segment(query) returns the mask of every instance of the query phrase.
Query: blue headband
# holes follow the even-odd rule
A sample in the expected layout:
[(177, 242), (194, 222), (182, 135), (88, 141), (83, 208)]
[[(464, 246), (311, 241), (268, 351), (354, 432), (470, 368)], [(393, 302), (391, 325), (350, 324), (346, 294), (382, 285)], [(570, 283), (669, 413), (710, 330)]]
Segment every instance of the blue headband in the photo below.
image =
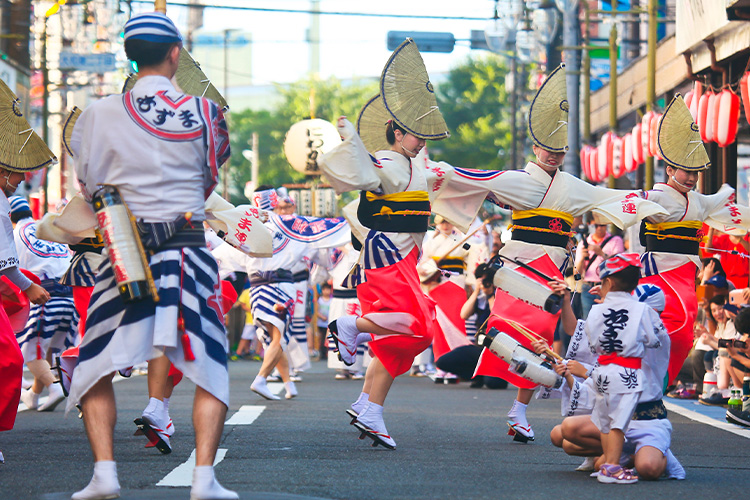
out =
[(179, 31), (173, 22), (164, 14), (157, 12), (147, 12), (138, 14), (130, 18), (124, 26), (124, 40), (135, 39), (159, 43), (175, 43), (182, 42), (182, 37)]

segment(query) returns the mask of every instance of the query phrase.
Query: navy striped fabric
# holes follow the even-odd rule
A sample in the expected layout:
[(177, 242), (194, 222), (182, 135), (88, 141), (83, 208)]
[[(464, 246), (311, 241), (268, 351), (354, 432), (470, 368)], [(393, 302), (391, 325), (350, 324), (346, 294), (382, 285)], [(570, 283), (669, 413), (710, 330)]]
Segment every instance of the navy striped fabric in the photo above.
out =
[(82, 252), (74, 255), (68, 268), (60, 280), (61, 284), (71, 286), (90, 287), (95, 285), (96, 269), (92, 269), (92, 265), (89, 256), (95, 256), (96, 262), (100, 261), (100, 254), (88, 252)]
[(157, 12), (147, 12), (135, 15), (128, 20), (124, 27), (124, 40), (133, 39), (138, 39), (151, 42), (166, 43), (176, 43), (182, 41), (182, 37), (179, 31), (172, 21), (165, 14)]
[[(176, 368), (198, 385), (227, 405), (229, 397), (227, 363), (228, 343), (220, 309), (220, 292), (217, 263), (206, 247), (189, 247), (158, 252), (150, 257), (150, 267), (159, 295), (159, 302), (155, 303), (149, 299), (126, 304), (120, 297), (108, 258), (100, 265), (90, 303), (86, 334), (80, 346), (79, 364), (75, 369), (68, 406), (68, 410), (105, 374), (133, 366), (164, 353)], [(181, 306), (187, 337), (196, 360), (190, 361), (185, 358), (182, 340), (183, 332), (178, 329), (178, 312)]]
[(268, 284), (251, 287), (250, 292), (252, 314), (257, 326), (262, 329), (260, 321), (272, 324), (278, 328), (283, 334), (286, 340), (288, 338), (287, 323), (289, 318), (286, 312), (279, 314), (273, 307), (278, 304), (288, 307), (293, 303), (292, 295), (294, 288), (291, 283), (277, 283), (275, 284)]
[(26, 325), (23, 330), (15, 335), (24, 357), (24, 362), (29, 362), (38, 359), (37, 345), (41, 345), (41, 359), (45, 358), (48, 350), (63, 350), (74, 345), (77, 337), (79, 316), (75, 308), (72, 297), (52, 297), (44, 306), (32, 305)]

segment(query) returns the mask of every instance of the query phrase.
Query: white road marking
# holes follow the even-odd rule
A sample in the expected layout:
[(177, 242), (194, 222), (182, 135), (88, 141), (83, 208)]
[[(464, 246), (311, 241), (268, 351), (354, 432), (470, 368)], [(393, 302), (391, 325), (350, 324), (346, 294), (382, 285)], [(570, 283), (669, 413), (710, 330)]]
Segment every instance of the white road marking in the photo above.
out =
[[(157, 486), (176, 487), (186, 487), (191, 486), (193, 470), (195, 467), (195, 458), (196, 452), (194, 449), (187, 461), (177, 467), (155, 485)], [(223, 460), (228, 449), (219, 448), (213, 465), (215, 466)]]
[(676, 404), (664, 401), (665, 407), (670, 411), (677, 413), (695, 421), (709, 425), (719, 429), (727, 431), (746, 438), (750, 438), (750, 429), (743, 428), (727, 422), (722, 422), (713, 418), (704, 415), (696, 411), (684, 408)]
[(250, 425), (258, 418), (265, 408), (265, 406), (244, 405), (225, 422), (225, 425)]

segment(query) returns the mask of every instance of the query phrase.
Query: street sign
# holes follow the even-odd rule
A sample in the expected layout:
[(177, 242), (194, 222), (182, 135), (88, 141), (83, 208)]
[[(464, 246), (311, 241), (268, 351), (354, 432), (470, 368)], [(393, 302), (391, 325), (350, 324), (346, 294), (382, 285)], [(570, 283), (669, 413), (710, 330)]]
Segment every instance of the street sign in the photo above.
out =
[(60, 70), (73, 70), (86, 71), (94, 73), (103, 73), (116, 70), (116, 58), (114, 53), (80, 54), (67, 51), (60, 52)]

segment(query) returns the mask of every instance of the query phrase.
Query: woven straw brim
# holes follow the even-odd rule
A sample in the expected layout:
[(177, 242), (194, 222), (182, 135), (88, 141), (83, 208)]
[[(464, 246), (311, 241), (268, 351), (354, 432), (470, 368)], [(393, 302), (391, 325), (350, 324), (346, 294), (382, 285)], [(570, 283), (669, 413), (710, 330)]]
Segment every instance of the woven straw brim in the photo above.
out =
[(21, 113), (20, 102), (15, 95), (1, 79), (0, 82), (0, 167), (15, 172), (28, 172), (49, 166), (58, 162), (56, 157), (41, 138), (37, 135)]
[[(179, 62), (177, 71), (175, 75), (175, 80), (181, 91), (189, 95), (200, 97), (204, 97), (216, 103), (221, 109), (225, 111), (229, 108), (226, 100), (201, 69), (199, 64), (195, 61), (187, 50), (183, 47), (180, 54)], [(131, 74), (127, 78), (122, 90), (123, 94), (132, 89), (138, 78), (138, 74)]]
[(79, 107), (74, 107), (68, 115), (64, 123), (62, 133), (62, 141), (65, 148), (67, 152), (71, 157), (75, 156), (70, 146), (70, 142), (72, 137), (73, 130), (76, 122), (80, 115), (82, 111)]
[(393, 53), (386, 64), (381, 75), (380, 92), (385, 109), (402, 128), (416, 137), (428, 140), (440, 140), (450, 136), (447, 126), (438, 107), (433, 87), (431, 83), (423, 61), (416, 44), (412, 39), (406, 39)]
[(530, 137), (536, 145), (548, 151), (555, 152), (568, 151), (568, 112), (567, 89), (564, 69), (566, 65), (562, 64), (557, 68), (543, 82), (530, 106), (528, 125)]
[(386, 141), (386, 123), (391, 117), (386, 110), (379, 94), (369, 100), (362, 109), (357, 120), (357, 131), (365, 146), (370, 153), (374, 153), (378, 151), (391, 149), (391, 145)]
[(700, 135), (699, 129), (681, 95), (677, 93), (666, 109), (658, 126), (657, 145), (661, 156), (668, 165), (677, 168), (690, 171), (698, 171), (708, 169), (710, 165), (710, 161)]

